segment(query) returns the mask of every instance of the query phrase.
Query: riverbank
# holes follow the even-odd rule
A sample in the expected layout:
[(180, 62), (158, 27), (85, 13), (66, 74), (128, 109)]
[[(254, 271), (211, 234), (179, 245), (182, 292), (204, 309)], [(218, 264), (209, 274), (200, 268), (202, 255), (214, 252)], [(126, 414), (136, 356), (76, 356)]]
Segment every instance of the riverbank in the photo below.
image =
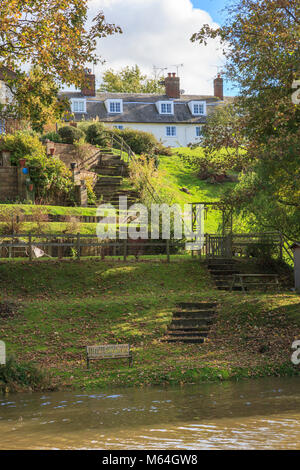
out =
[[(187, 257), (175, 257), (169, 265), (159, 257), (140, 262), (111, 260), (56, 261), (10, 262), (0, 264), (1, 302), (12, 301), (14, 306), (11, 315), (0, 315), (0, 339), (6, 342), (8, 354), (13, 354), (18, 362), (29, 361), (46, 371), (51, 377), (51, 386), (61, 389), (76, 388), (86, 389), (208, 382), (241, 378), (299, 374), (299, 369), (291, 363), (291, 343), (300, 336), (300, 297), (292, 292), (243, 294), (239, 292), (229, 293), (216, 290), (203, 263)], [(218, 303), (216, 320), (212, 327), (208, 341), (202, 345), (172, 344), (163, 342), (176, 303), (181, 301), (214, 301)], [(103, 343), (128, 343), (132, 344), (134, 363), (130, 369), (126, 360), (109, 360), (93, 362), (89, 371), (85, 367), (85, 346)]]

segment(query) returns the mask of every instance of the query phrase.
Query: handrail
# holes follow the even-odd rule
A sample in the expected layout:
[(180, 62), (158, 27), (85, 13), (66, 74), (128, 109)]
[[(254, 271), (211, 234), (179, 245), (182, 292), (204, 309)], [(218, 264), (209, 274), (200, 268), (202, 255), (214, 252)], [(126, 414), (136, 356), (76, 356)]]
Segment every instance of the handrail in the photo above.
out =
[(135, 154), (130, 147), (121, 136), (116, 135), (114, 132), (107, 129), (105, 132), (106, 133), (111, 137), (111, 143), (113, 147), (113, 142), (114, 142), (119, 146), (121, 146), (120, 151), (121, 149), (121, 157), (122, 159), (123, 149), (127, 150), (126, 151), (128, 156), (128, 164), (131, 159), (136, 157)]
[(100, 156), (101, 152), (101, 151), (99, 148), (98, 151), (94, 154), (92, 155), (82, 162), (79, 163), (77, 167), (78, 170), (83, 170), (85, 169), (85, 165), (92, 160), (92, 163), (96, 163), (94, 162), (98, 161), (98, 157)]

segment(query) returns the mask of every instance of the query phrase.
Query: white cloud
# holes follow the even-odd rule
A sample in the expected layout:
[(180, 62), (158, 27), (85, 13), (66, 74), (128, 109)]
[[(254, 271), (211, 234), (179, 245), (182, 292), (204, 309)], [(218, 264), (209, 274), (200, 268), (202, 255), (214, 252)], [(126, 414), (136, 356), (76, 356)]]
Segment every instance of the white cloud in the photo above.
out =
[(131, 66), (137, 64), (141, 67), (142, 71), (148, 75), (153, 75), (153, 66), (168, 67), (165, 72), (176, 72), (174, 65), (183, 63), (184, 67), (179, 69), (179, 74), (181, 78), (181, 87), (187, 93), (212, 94), (213, 85), (212, 81), (217, 71), (216, 65), (222, 65), (222, 57), (221, 50), (217, 41), (212, 41), (206, 47), (191, 43), (190, 38), (205, 23), (216, 26), (209, 14), (202, 10), (193, 8), (191, 0), (90, 0), (90, 15), (95, 16), (99, 10), (103, 10), (107, 21), (120, 25), (123, 30), (123, 34), (101, 39), (98, 46), (98, 52), (107, 62), (103, 65), (99, 65), (94, 69), (100, 84), (101, 75), (106, 68), (119, 69), (127, 65)]

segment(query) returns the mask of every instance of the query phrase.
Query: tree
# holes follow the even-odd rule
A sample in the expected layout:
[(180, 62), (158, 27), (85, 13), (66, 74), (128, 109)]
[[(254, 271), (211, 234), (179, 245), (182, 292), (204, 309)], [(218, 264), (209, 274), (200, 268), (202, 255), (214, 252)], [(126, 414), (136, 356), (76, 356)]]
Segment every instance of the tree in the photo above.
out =
[(229, 104), (219, 106), (207, 117), (207, 121), (203, 127), (203, 138), (200, 145), (203, 147), (205, 156), (208, 160), (215, 158), (217, 154), (222, 155), (222, 159), (227, 161), (227, 167), (241, 170), (247, 168), (248, 160), (245, 150), (245, 136), (240, 132), (242, 117), (240, 110), (234, 102)]
[(107, 70), (103, 75), (103, 82), (100, 87), (99, 91), (104, 92), (134, 93), (164, 93), (164, 87), (160, 85), (159, 80), (152, 79), (146, 76), (148, 75), (143, 75), (138, 65), (131, 67), (127, 66), (119, 71), (115, 71), (112, 69)]
[(54, 80), (43, 73), (39, 67), (35, 67), (30, 70), (28, 75), (19, 79), (14, 88), (14, 98), (13, 102), (2, 108), (2, 113), (0, 110), (0, 116), (8, 118), (11, 116), (17, 116), (25, 121), (30, 122), (32, 129), (38, 132), (42, 132), (45, 124), (59, 120), (62, 116), (69, 108), (69, 104), (67, 100), (58, 98), (58, 85)]
[[(13, 101), (8, 107), (1, 106), (1, 117), (23, 117), (31, 121), (33, 128), (40, 130), (42, 126), (51, 115), (59, 116), (65, 104), (57, 99), (58, 88), (60, 83), (78, 86), (83, 85), (85, 78), (84, 69), (87, 63), (95, 64), (102, 59), (96, 55), (97, 39), (121, 32), (120, 27), (107, 23), (102, 11), (92, 20), (92, 26), (87, 27), (87, 18), (88, 0), (1, 0), (0, 19), (0, 77), (9, 88), (13, 96)], [(31, 65), (32, 69), (29, 75), (24, 72), (24, 64)]]
[(242, 210), (256, 226), (266, 229), (279, 229), (292, 239), (300, 237), (300, 107), (292, 102), (292, 85), (299, 72), (300, 55), (299, 44), (300, 21), (299, 17), (300, 9), (298, 0), (238, 0), (230, 10), (227, 23), (216, 30), (205, 24), (200, 31), (192, 36), (192, 40), (206, 44), (209, 39), (218, 37), (224, 45), (224, 54), (227, 59), (226, 74), (228, 78), (237, 82), (240, 88), (240, 96), (237, 101), (241, 111), (240, 129), (246, 140), (245, 146), (251, 164), (232, 195), (227, 197), (227, 202), (233, 203), (237, 209)]
[(105, 22), (104, 12), (99, 12), (97, 16), (93, 19), (91, 28), (87, 26), (87, 18), (88, 0), (1, 0), (0, 19), (0, 66), (8, 68), (18, 74), (23, 75), (22, 64), (38, 65), (43, 73), (57, 81), (69, 84), (79, 85), (83, 82), (85, 64), (90, 63), (96, 64), (100, 59), (96, 53), (97, 39), (121, 32), (120, 27)]

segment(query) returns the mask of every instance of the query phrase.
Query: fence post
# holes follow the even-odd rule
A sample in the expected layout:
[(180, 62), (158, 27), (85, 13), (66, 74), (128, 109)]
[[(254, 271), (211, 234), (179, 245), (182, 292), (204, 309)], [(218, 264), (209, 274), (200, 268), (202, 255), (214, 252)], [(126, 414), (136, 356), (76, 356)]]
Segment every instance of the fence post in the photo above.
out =
[(167, 263), (170, 263), (170, 242), (168, 238), (166, 241), (166, 245), (167, 259)]
[(80, 247), (81, 249), (80, 242), (80, 233), (77, 233), (77, 259), (79, 262), (80, 258)]
[(127, 259), (127, 239), (124, 239), (123, 244), (123, 260), (126, 261)]
[(280, 233), (280, 260), (284, 259), (283, 258), (283, 249), (284, 241), (282, 233)]
[(28, 240), (29, 257), (30, 262), (32, 262), (32, 237), (31, 233), (29, 233)]

